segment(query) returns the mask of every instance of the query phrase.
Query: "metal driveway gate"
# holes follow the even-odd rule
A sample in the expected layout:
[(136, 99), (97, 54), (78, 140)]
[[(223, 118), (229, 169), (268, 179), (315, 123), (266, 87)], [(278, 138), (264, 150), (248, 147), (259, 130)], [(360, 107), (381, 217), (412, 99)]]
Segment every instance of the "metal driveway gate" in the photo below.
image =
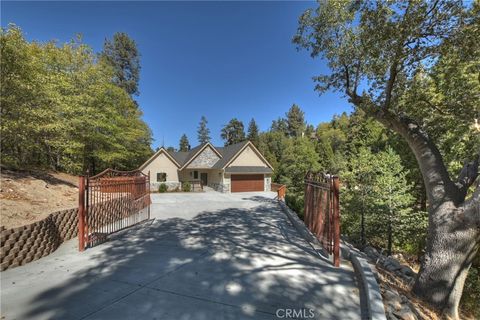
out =
[(91, 177), (80, 177), (79, 190), (79, 205), (78, 222), (79, 250), (82, 251), (86, 248), (106, 241), (108, 235), (134, 225), (150, 218), (150, 184), (149, 173), (147, 176), (138, 170), (130, 171), (120, 171), (108, 169), (99, 174)]
[(336, 267), (340, 266), (340, 220), (339, 197), (339, 181), (338, 177), (325, 174), (320, 172), (316, 173), (309, 171), (305, 177), (304, 217), (304, 221), (309, 230), (315, 235), (329, 255), (333, 255), (333, 260)]

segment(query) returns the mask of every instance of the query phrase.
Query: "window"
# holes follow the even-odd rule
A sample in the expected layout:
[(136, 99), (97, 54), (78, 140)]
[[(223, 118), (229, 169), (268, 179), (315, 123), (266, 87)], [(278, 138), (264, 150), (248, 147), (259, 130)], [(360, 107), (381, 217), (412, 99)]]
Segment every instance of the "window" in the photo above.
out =
[(167, 177), (167, 174), (163, 172), (159, 173), (157, 173), (157, 182), (165, 182)]
[(194, 171), (193, 173), (194, 177), (194, 179), (198, 179), (198, 171)]

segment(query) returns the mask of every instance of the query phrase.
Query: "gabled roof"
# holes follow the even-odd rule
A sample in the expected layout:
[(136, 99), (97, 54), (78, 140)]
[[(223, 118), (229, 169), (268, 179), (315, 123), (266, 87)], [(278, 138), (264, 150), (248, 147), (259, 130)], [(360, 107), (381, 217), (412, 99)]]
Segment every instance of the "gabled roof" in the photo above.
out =
[(142, 170), (155, 159), (162, 153), (165, 153), (168, 158), (178, 167), (180, 167), (180, 164), (175, 157), (174, 157), (163, 147), (162, 147), (157, 151), (143, 164), (139, 167), (139, 170)]
[(199, 155), (203, 150), (209, 146), (220, 158), (212, 167), (214, 169), (224, 169), (249, 145), (261, 159), (266, 163), (268, 167), (273, 168), (253, 144), (249, 141), (244, 141), (239, 143), (223, 147), (215, 147), (208, 142), (195, 147), (190, 150), (185, 152), (167, 151), (164, 147), (160, 148), (157, 152), (140, 167), (140, 171), (144, 168), (163, 152), (178, 166), (179, 170), (183, 169)]
[(212, 145), (208, 142), (206, 142), (190, 150), (186, 160), (182, 165), (180, 169), (181, 170), (186, 167), (189, 163), (193, 161), (196, 157), (198, 155), (204, 150), (208, 147), (209, 147), (218, 155), (221, 160), (223, 156), (213, 145)]
[(183, 166), (182, 165), (186, 160), (187, 159), (190, 152), (189, 151), (185, 152), (181, 152), (169, 151), (167, 149), (167, 151), (171, 157), (172, 157), (179, 163), (179, 167)]
[[(250, 146), (254, 151), (262, 160), (265, 164), (272, 169), (273, 169), (273, 167), (265, 158), (262, 154), (255, 146), (251, 141), (245, 141), (238, 144), (229, 146), (227, 147), (235, 147), (229, 152), (237, 151), (232, 155), (230, 156), (228, 160), (223, 163), (220, 163), (221, 167), (218, 167), (220, 169), (224, 169), (237, 158), (238, 154), (239, 156), (243, 150), (248, 146)], [(216, 169), (218, 164), (219, 165), (220, 160), (219, 163), (218, 161), (214, 166)]]
[(244, 141), (239, 143), (223, 147), (218, 148), (219, 152), (221, 152), (223, 156), (213, 167), (213, 168), (218, 169), (223, 169), (230, 160), (238, 154), (249, 142), (250, 141)]

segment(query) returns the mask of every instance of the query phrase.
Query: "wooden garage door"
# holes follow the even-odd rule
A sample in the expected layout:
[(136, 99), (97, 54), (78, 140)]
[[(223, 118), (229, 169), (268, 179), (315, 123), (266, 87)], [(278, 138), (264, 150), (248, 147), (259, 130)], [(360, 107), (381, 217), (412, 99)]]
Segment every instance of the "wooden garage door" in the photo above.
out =
[(239, 192), (260, 191), (264, 191), (264, 174), (246, 174), (244, 175), (231, 175), (231, 192)]

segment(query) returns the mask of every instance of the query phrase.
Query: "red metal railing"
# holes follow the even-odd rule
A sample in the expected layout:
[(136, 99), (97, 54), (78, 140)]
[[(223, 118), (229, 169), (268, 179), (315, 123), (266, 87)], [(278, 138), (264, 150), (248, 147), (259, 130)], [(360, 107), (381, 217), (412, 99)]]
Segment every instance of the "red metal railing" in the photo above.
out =
[(286, 185), (284, 185), (276, 183), (271, 183), (271, 191), (273, 192), (277, 192), (277, 198), (284, 201), (286, 193), (287, 190)]
[(309, 230), (314, 234), (328, 253), (333, 256), (334, 264), (337, 268), (340, 264), (340, 220), (339, 197), (339, 181), (338, 177), (324, 174), (325, 173), (314, 173), (309, 171), (305, 177), (304, 217), (304, 221)]
[(108, 169), (97, 175), (92, 177), (80, 177), (79, 190), (79, 220), (78, 224), (79, 230), (79, 250), (83, 251), (86, 247), (90, 247), (102, 242), (106, 241), (108, 235), (121, 230), (150, 218), (150, 177), (137, 170), (133, 171), (120, 171)]

